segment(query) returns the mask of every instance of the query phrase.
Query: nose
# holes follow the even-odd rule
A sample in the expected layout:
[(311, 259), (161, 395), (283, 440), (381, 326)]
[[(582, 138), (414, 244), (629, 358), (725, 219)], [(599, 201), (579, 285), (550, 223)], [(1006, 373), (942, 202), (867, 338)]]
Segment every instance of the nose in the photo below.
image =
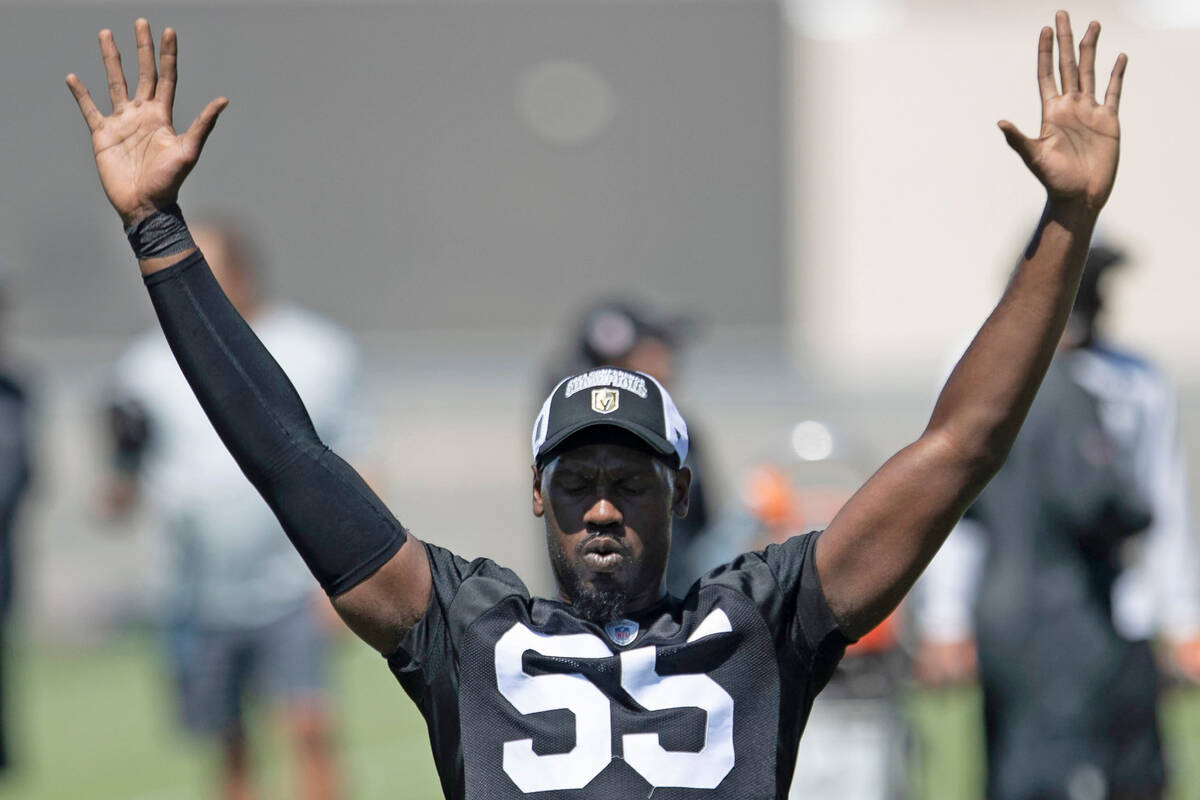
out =
[(623, 522), (623, 516), (618, 508), (607, 497), (601, 497), (584, 513), (584, 521), (589, 529), (604, 529), (621, 526)]

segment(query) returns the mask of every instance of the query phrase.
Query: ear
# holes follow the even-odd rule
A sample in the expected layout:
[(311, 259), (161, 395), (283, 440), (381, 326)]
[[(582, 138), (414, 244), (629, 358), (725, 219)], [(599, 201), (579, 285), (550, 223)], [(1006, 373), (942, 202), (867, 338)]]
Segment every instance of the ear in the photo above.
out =
[(692, 474), (691, 469), (685, 466), (676, 471), (672, 504), (672, 510), (676, 517), (685, 517), (688, 511), (690, 486), (692, 481)]
[(535, 517), (543, 517), (545, 510), (545, 503), (542, 492), (542, 474), (535, 464), (531, 466), (533, 478), (532, 489), (532, 510)]

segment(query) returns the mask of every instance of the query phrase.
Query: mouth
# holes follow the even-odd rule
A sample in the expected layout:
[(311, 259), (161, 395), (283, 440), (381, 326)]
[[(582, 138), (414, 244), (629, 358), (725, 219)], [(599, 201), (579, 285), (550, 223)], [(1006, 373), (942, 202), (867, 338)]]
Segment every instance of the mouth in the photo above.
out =
[(627, 556), (627, 551), (623, 544), (609, 536), (598, 536), (585, 543), (581, 549), (581, 560), (592, 571), (600, 573), (607, 573), (615, 571), (625, 560)]

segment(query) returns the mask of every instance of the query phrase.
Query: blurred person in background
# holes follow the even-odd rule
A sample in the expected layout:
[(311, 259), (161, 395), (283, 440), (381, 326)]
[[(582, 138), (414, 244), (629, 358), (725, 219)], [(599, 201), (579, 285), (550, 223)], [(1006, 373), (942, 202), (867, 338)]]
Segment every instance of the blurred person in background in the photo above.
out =
[(1166, 781), (1156, 714), (1157, 676), (1150, 639), (1161, 639), (1172, 670), (1195, 681), (1200, 674), (1200, 560), (1190, 513), (1174, 391), (1165, 376), (1145, 359), (1116, 348), (1105, 340), (1101, 325), (1108, 271), (1127, 260), (1123, 251), (1101, 243), (1090, 250), (1080, 289), (1058, 352), (1006, 464), (956, 528), (918, 586), (919, 674), (929, 684), (942, 685), (973, 680), (977, 661), (984, 695), (988, 765), (987, 796), (993, 800), (1160, 798)]
[[(244, 701), (259, 695), (276, 706), (296, 753), (297, 797), (321, 800), (338, 796), (328, 689), (328, 636), (339, 623), (269, 508), (250, 485), (206, 419), (158, 326), (137, 338), (121, 356), (113, 371), (108, 419), (115, 460), (107, 495), (110, 513), (126, 512), (141, 498), (152, 507), (161, 534), (157, 537), (163, 620), (182, 722), (189, 731), (220, 740), (223, 794), (232, 800), (252, 797)], [(329, 322), (295, 306), (270, 301), (264, 294), (260, 259), (244, 228), (226, 219), (195, 224), (192, 231), (229, 299), (286, 368), (325, 439), (347, 454), (359, 454), (364, 440), (359, 399), (360, 354), (348, 334)]]
[[(31, 413), (28, 395), (19, 371), (12, 366), (4, 356), (0, 354), (0, 773), (7, 772), (12, 764), (10, 725), (10, 689), (6, 678), (9, 635), (9, 619), (14, 600), (16, 567), (15, 522), (31, 478)], [(4, 315), (7, 298), (0, 286), (0, 316)]]
[[(696, 323), (691, 317), (667, 315), (647, 303), (629, 299), (606, 299), (590, 305), (579, 318), (569, 352), (557, 358), (545, 381), (544, 391), (549, 392), (563, 377), (603, 366), (613, 366), (651, 375), (673, 394), (676, 390), (680, 348), (695, 335)], [(709, 474), (705, 447), (699, 443), (694, 419), (683, 413), (689, 421), (689, 452), (685, 463), (693, 472), (689, 506), (686, 516), (674, 521), (666, 578), (668, 591), (682, 596), (700, 573), (694, 567), (696, 556), (711, 520), (711, 505), (704, 476)]]

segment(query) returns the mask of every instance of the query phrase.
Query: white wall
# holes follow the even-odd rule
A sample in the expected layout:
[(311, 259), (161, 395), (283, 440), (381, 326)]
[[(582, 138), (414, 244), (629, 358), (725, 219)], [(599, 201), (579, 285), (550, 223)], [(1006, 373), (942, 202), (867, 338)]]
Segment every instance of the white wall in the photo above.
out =
[[(888, 379), (934, 381), (946, 355), (978, 326), (997, 298), (1003, 282), (1040, 211), (1043, 194), (994, 125), (1004, 116), (1035, 135), (1040, 114), (1034, 64), (1039, 26), (1052, 23), (1053, 6), (1036, 2), (954, 3), (943, 0), (909, 0), (847, 39), (814, 38), (822, 32), (796, 25), (792, 30), (795, 218), (792, 300), (800, 337), (826, 373), (857, 383)], [(1098, 71), (1106, 75), (1119, 49), (1131, 56), (1122, 106), (1123, 154), (1115, 192), (1101, 220), (1100, 233), (1130, 247), (1136, 261), (1116, 285), (1111, 319), (1114, 336), (1160, 359), (1179, 380), (1197, 379), (1195, 298), (1200, 292), (1200, 273), (1195, 268), (1195, 191), (1200, 178), (1200, 150), (1193, 145), (1200, 112), (1189, 90), (1200, 30), (1153, 30), (1134, 14), (1143, 4), (1108, 2), (1074, 3), (1070, 8), (1079, 35), (1090, 17), (1103, 21)], [(881, 4), (847, 1), (847, 10)]]

